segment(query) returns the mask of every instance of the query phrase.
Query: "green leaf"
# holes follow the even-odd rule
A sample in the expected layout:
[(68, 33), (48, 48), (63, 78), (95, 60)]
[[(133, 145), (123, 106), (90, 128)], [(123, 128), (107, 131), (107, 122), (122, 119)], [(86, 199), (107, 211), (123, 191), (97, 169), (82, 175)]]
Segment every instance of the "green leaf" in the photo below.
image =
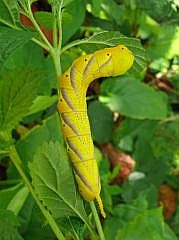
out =
[(113, 136), (113, 143), (114, 143), (116, 147), (125, 151), (134, 151), (135, 144), (136, 142), (136, 138), (140, 138), (143, 140), (150, 140), (150, 139), (153, 135), (155, 128), (156, 124), (157, 126), (157, 121), (147, 120), (139, 120), (127, 118), (125, 118), (120, 125), (121, 126), (117, 129), (116, 130)]
[(164, 57), (162, 58), (170, 59), (174, 57), (175, 55), (179, 55), (179, 50), (178, 46), (179, 40), (179, 27), (176, 25), (165, 25), (160, 27), (158, 32), (157, 33), (153, 38), (151, 36), (151, 38), (148, 45), (147, 52), (148, 53), (150, 58), (153, 59), (159, 58)]
[(18, 221), (14, 214), (11, 211), (7, 210), (0, 210), (0, 232), (1, 240), (23, 240), (23, 239), (19, 234), (17, 230), (17, 228), (19, 225)]
[(113, 113), (103, 104), (97, 101), (94, 101), (90, 103), (88, 107), (88, 113), (91, 129), (94, 140), (100, 143), (104, 143), (109, 141), (110, 140), (112, 135), (113, 117)]
[(168, 122), (158, 125), (154, 134), (150, 142), (151, 144), (154, 155), (157, 159), (163, 159), (163, 161), (167, 162), (172, 164), (173, 167), (178, 168), (179, 166), (179, 157), (178, 159), (179, 153), (179, 123), (178, 121), (174, 121), (172, 122)]
[(64, 44), (72, 37), (75, 32), (79, 29), (83, 22), (85, 17), (85, 1), (83, 0), (72, 0), (74, 1), (69, 1), (67, 5), (66, 3), (62, 16), (63, 29), (62, 27), (63, 33), (63, 38), (62, 36), (63, 44)]
[(33, 69), (15, 69), (11, 71), (4, 71), (2, 77), (0, 81), (0, 97), (1, 95), (0, 104), (0, 129), (3, 130), (11, 130), (28, 112), (29, 108), (31, 105), (34, 98), (35, 98), (38, 87), (38, 83), (41, 78), (43, 75)]
[(20, 228), (20, 232), (22, 233), (25, 240), (48, 240), (55, 239), (54, 234), (51, 229), (49, 225), (47, 223), (45, 219), (37, 205), (35, 203), (30, 194), (24, 205), (21, 211), (18, 216), (20, 224), (21, 224)]
[[(165, 20), (172, 19), (178, 19), (177, 7), (177, 3), (175, 4), (175, 1), (163, 0), (158, 1), (154, 0), (149, 0), (151, 1), (145, 0), (136, 0), (136, 7), (143, 10), (152, 17), (160, 22)], [(176, 4), (176, 9), (175, 11), (175, 6)]]
[[(122, 25), (124, 20), (125, 20), (125, 14), (124, 14), (126, 10), (124, 4), (118, 4), (116, 1), (112, 0), (92, 0), (91, 9), (92, 10), (90, 12), (94, 15), (99, 18), (101, 18), (102, 13), (105, 15), (109, 23), (111, 20), (111, 22), (115, 20), (117, 24), (121, 26)], [(113, 24), (114, 26), (114, 23)]]
[[(23, 206), (29, 194), (29, 191), (27, 187), (26, 186), (22, 186), (24, 187), (21, 187), (11, 200), (8, 205), (7, 208), (7, 210), (12, 210), (10, 211), (14, 212), (15, 215), (19, 215), (18, 214)], [(19, 200), (20, 198), (20, 202)]]
[(162, 119), (166, 117), (167, 111), (167, 107), (166, 103), (160, 94), (152, 88), (145, 84), (134, 80), (132, 80), (124, 76), (120, 76), (122, 77), (110, 78), (102, 83), (101, 88), (101, 92), (100, 101), (106, 104), (113, 111), (119, 112), (122, 115), (138, 119)]
[(16, 30), (4, 27), (1, 27), (0, 30), (0, 47), (1, 45), (0, 52), (0, 69), (1, 69), (6, 60), (11, 56), (14, 51), (15, 51), (20, 47), (21, 47), (27, 43), (34, 35), (34, 33), (29, 31)]
[(18, 10), (17, 1), (15, 0), (0, 0), (0, 22), (8, 26), (15, 26), (16, 24), (19, 20), (19, 14)]
[(10, 202), (21, 188), (21, 184), (18, 184), (18, 185), (4, 189), (0, 191), (0, 209), (6, 209), (8, 206)]
[(132, 221), (127, 224), (121, 229), (119, 230), (117, 235), (115, 239), (118, 240), (118, 239), (129, 240), (137, 240), (141, 239), (150, 240), (152, 239), (161, 240), (165, 239), (168, 240), (170, 239), (177, 240), (177, 238), (175, 234), (170, 230), (172, 234), (172, 236), (166, 237), (166, 234), (168, 230), (164, 224), (162, 213), (162, 208), (157, 208), (159, 209), (155, 209), (149, 210), (140, 215), (139, 215)]
[(36, 12), (35, 13), (35, 17), (38, 23), (42, 25), (44, 27), (48, 29), (53, 29), (53, 16), (51, 12), (43, 11), (38, 11)]
[(9, 69), (24, 68), (33, 68), (35, 72), (36, 71), (40, 71), (43, 75), (43, 76), (40, 80), (39, 84), (38, 93), (40, 95), (50, 95), (51, 93), (52, 88), (56, 88), (57, 83), (56, 78), (56, 76), (54, 66), (51, 58), (49, 57), (44, 57), (44, 54), (42, 48), (41, 48), (36, 44), (32, 42), (31, 42), (26, 43), (26, 44), (14, 51), (10, 58), (6, 61), (4, 67)]
[(60, 130), (60, 122), (58, 114), (56, 113), (42, 122), (44, 123), (40, 126), (37, 126), (34, 128), (26, 135), (20, 140), (16, 143), (16, 148), (25, 166), (27, 166), (28, 162), (32, 161), (34, 157), (34, 155), (37, 150), (38, 146), (40, 146), (45, 142), (49, 142), (50, 140), (62, 142), (63, 144), (63, 136), (61, 131)]
[(84, 209), (83, 202), (78, 192), (77, 192), (72, 171), (67, 155), (65, 147), (57, 142), (51, 142), (49, 143), (45, 143), (41, 146), (39, 148), (34, 157), (33, 161), (30, 165), (30, 170), (34, 187), (39, 197), (51, 212), (54, 218), (58, 218), (66, 216), (77, 216), (81, 218), (85, 222), (87, 221), (86, 214)]
[(129, 203), (131, 204), (119, 204), (112, 208), (112, 216), (109, 216), (104, 222), (104, 231), (106, 238), (106, 239), (111, 240), (115, 239), (118, 230), (122, 228), (131, 221), (137, 216), (145, 211), (146, 211), (147, 205), (146, 200), (144, 199), (140, 200), (137, 200)]
[(34, 101), (29, 110), (28, 115), (29, 115), (42, 111), (46, 109), (52, 105), (57, 102), (58, 99), (56, 95), (52, 96), (37, 96), (37, 97)]
[(79, 40), (75, 42), (78, 44), (86, 43), (85, 44), (85, 50), (88, 52), (92, 52), (102, 48), (103, 47), (111, 46), (112, 47), (119, 44), (123, 44), (130, 49), (133, 53), (135, 57), (133, 68), (134, 70), (139, 71), (143, 70), (146, 66), (146, 55), (145, 51), (140, 42), (139, 39), (127, 37), (122, 34), (121, 33), (116, 31), (112, 31), (108, 32), (109, 31), (103, 31), (105, 32), (100, 32), (95, 34), (89, 38), (83, 41)]

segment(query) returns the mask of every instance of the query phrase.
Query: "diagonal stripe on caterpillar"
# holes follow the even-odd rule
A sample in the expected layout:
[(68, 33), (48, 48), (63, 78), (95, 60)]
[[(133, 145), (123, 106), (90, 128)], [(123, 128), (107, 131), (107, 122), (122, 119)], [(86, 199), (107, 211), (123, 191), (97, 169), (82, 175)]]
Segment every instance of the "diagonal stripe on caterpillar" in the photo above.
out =
[(102, 216), (105, 217), (105, 214), (100, 196), (100, 182), (97, 163), (94, 157), (94, 148), (91, 136), (89, 121), (87, 115), (86, 96), (86, 92), (89, 85), (93, 80), (102, 77), (115, 76), (124, 74), (132, 65), (134, 60), (134, 57), (131, 51), (123, 45), (119, 45), (112, 48), (105, 48), (88, 55), (82, 56), (75, 60), (70, 67), (60, 78), (60, 86), (61, 86), (59, 103), (58, 104), (58, 110), (61, 117), (63, 130), (67, 145), (68, 152), (73, 165), (75, 177), (81, 194), (85, 200), (90, 201), (96, 199), (100, 208)]

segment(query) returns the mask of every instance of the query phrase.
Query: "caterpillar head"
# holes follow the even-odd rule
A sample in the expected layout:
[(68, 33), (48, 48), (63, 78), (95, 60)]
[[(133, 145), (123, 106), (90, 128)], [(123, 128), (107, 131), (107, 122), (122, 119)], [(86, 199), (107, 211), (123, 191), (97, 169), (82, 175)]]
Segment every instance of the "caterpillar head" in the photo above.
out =
[[(128, 48), (123, 45), (118, 45), (118, 46), (111, 48), (109, 48), (109, 54), (111, 55), (113, 64), (113, 69), (112, 76), (115, 76), (123, 74), (128, 70), (130, 69), (133, 64), (134, 59), (134, 55), (133, 54)], [(108, 50), (107, 48), (106, 50)]]

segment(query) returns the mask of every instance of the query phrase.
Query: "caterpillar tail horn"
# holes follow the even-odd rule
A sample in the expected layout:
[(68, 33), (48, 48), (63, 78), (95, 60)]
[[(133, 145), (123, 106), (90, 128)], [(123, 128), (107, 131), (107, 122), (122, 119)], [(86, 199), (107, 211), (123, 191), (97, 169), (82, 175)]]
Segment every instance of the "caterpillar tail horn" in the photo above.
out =
[(96, 199), (96, 200), (98, 204), (101, 214), (103, 218), (106, 218), (106, 214), (104, 210), (102, 201), (99, 194), (98, 196), (97, 194)]

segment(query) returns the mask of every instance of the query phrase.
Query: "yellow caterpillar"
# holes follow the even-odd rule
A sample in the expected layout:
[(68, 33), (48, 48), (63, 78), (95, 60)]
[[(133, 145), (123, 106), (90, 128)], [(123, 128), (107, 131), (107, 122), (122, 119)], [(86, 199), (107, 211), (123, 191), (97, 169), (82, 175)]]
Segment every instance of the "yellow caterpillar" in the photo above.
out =
[(96, 199), (100, 208), (102, 216), (105, 217), (105, 214), (100, 196), (100, 180), (98, 172), (98, 167), (94, 155), (94, 148), (91, 136), (89, 121), (87, 116), (86, 93), (89, 84), (95, 79), (102, 77), (115, 76), (123, 74), (132, 66), (134, 59), (132, 52), (128, 48), (123, 45), (119, 45), (112, 48), (106, 48), (97, 51), (92, 54), (82, 56), (75, 60), (70, 67), (60, 78), (60, 96), (58, 105), (58, 109), (61, 117), (63, 130), (67, 146), (67, 150), (73, 165), (75, 177), (78, 184), (79, 190), (83, 198), (88, 201)]

